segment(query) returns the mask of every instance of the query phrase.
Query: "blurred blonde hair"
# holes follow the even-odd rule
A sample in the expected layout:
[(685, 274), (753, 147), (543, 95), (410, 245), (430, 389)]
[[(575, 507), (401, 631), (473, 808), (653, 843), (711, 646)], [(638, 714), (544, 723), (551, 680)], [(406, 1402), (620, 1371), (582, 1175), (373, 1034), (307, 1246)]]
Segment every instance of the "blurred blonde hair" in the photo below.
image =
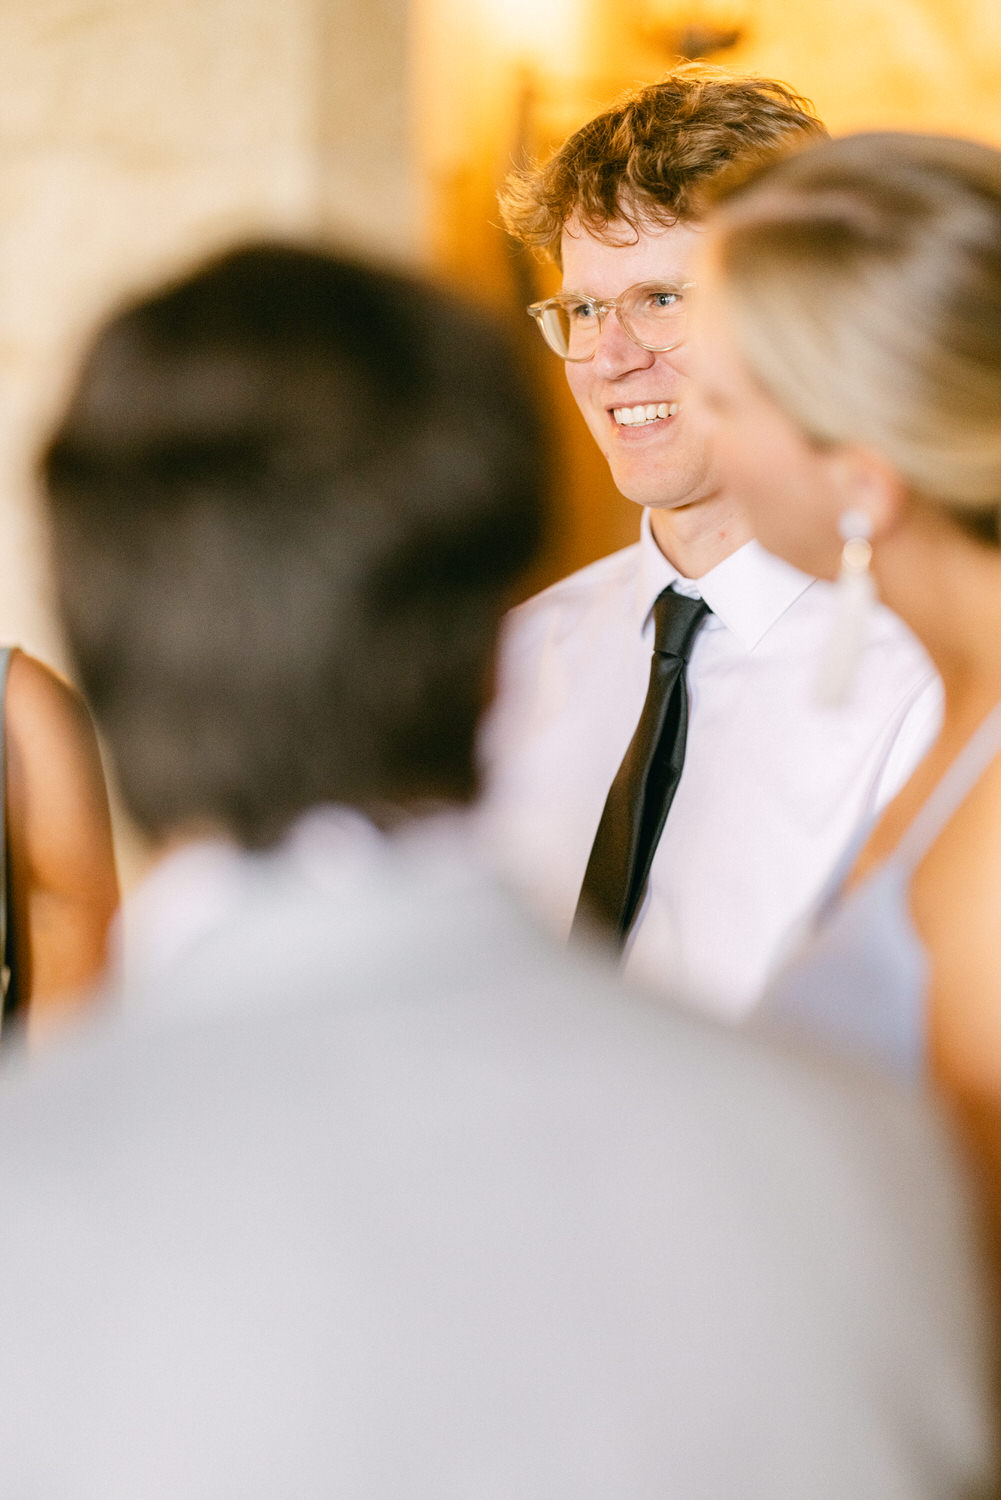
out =
[(1001, 478), (1001, 153), (985, 145), (951, 138), (891, 133), (850, 136), (717, 183), (711, 221), (711, 252), (741, 356), (760, 384), (814, 441), (823, 444), (857, 441), (884, 454), (917, 497), (948, 507), (969, 530), (997, 545)]

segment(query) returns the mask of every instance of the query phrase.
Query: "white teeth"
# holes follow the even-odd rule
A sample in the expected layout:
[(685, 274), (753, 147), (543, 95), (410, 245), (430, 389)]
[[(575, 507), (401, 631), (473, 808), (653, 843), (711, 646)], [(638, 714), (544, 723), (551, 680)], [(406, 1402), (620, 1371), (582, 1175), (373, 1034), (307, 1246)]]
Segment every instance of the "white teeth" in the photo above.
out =
[(619, 425), (643, 425), (658, 420), (664, 420), (677, 414), (678, 406), (676, 402), (668, 403), (662, 402), (655, 404), (639, 405), (632, 407), (613, 408), (614, 421)]

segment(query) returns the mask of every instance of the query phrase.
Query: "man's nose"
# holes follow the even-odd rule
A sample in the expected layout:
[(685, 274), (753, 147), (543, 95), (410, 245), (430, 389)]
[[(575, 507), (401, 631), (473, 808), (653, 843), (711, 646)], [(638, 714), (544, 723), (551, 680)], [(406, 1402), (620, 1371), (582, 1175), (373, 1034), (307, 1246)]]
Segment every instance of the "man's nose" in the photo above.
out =
[(653, 364), (655, 356), (630, 338), (623, 327), (616, 309), (608, 309), (602, 320), (594, 358), (595, 364), (602, 374), (608, 376), (620, 375), (634, 369), (648, 368)]

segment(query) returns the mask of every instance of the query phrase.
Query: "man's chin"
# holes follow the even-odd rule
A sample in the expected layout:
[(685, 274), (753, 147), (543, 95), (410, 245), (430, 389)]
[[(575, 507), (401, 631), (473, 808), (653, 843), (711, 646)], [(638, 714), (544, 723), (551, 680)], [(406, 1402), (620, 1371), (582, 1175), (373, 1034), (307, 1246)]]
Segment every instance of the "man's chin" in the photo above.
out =
[(611, 476), (619, 493), (626, 499), (639, 506), (653, 510), (677, 510), (703, 503), (719, 495), (719, 486), (710, 475), (704, 473), (688, 477), (678, 474), (630, 471), (627, 465), (610, 465)]
[(665, 497), (662, 492), (647, 492), (638, 487), (631, 487), (632, 491), (620, 488), (619, 493), (627, 500), (643, 508), (658, 512), (669, 512), (680, 511), (703, 505), (717, 497), (719, 491), (711, 490), (699, 490), (678, 495)]

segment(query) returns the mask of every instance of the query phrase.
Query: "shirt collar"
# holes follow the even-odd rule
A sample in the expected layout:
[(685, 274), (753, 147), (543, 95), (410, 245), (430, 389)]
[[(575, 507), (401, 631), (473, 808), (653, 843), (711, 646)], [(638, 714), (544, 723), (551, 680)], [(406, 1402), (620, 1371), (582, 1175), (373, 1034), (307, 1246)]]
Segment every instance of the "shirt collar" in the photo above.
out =
[(432, 865), (444, 878), (468, 880), (477, 867), (470, 852), (470, 817), (463, 807), (446, 807), (408, 819), (388, 836), (356, 809), (330, 803), (312, 808), (296, 821), (279, 844), (262, 852), (248, 852), (223, 839), (193, 839), (165, 852), (126, 901), (112, 931), (111, 973), (119, 988), (134, 990), (169, 973), (183, 956), (230, 923), (260, 890), (274, 891), (276, 884), (292, 885), (298, 900), (309, 890), (320, 895), (334, 914), (353, 891), (377, 884), (388, 863), (406, 866), (415, 891), (428, 882)]
[(371, 861), (384, 842), (383, 836), (359, 813), (341, 806), (319, 807), (304, 815), (276, 848), (258, 854), (244, 851), (225, 839), (193, 839), (164, 852), (125, 903), (112, 929), (112, 970), (127, 987), (167, 971), (180, 956), (226, 922), (240, 907), (264, 865), (294, 867), (314, 883), (334, 883), (346, 877), (364, 861)]
[(712, 612), (704, 628), (728, 628), (747, 652), (751, 652), (780, 617), (816, 580), (769, 553), (752, 539), (696, 581), (683, 577), (661, 552), (653, 536), (649, 513), (644, 509), (641, 526), (640, 557), (635, 598), (637, 630), (646, 631), (655, 600), (665, 588), (673, 585), (680, 593), (704, 599)]

